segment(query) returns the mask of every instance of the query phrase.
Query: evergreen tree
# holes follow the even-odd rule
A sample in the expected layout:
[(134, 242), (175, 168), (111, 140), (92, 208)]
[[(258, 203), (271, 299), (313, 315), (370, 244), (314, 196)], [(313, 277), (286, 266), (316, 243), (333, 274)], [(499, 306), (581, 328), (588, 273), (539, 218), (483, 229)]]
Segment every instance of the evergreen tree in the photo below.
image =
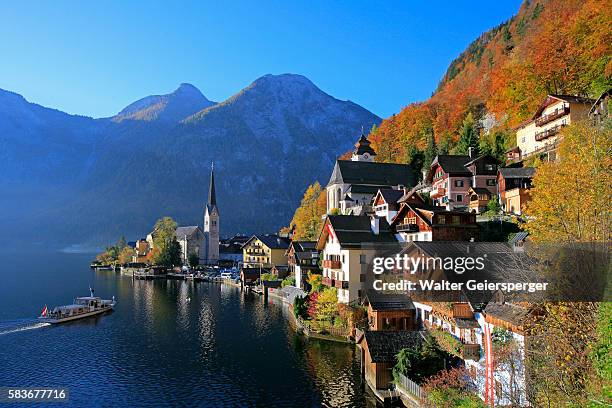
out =
[(466, 116), (463, 122), (462, 127), (460, 131), (460, 137), (457, 145), (455, 149), (455, 154), (468, 154), (470, 146), (471, 147), (477, 150), (478, 148), (478, 135), (475, 121), (471, 112)]
[(435, 136), (432, 128), (428, 128), (425, 132), (426, 139), (427, 145), (424, 152), (423, 161), (423, 169), (429, 169), (437, 153), (436, 149)]

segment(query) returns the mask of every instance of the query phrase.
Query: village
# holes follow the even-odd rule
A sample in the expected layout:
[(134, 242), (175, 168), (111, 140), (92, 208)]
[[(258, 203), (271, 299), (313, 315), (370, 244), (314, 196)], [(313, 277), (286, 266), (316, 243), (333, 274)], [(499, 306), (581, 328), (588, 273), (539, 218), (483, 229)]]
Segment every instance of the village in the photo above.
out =
[[(91, 266), (98, 269), (113, 269), (137, 279), (180, 279), (230, 284), (261, 295), (264, 301), (280, 302), (290, 309), (291, 326), (308, 337), (356, 345), (360, 358), (362, 376), (374, 395), (382, 402), (417, 406), (424, 399), (451, 392), (456, 383), (470, 390), (474, 403), (489, 406), (528, 406), (528, 384), (524, 358), (529, 341), (525, 327), (533, 311), (527, 302), (511, 302), (499, 296), (477, 297), (462, 289), (458, 300), (430, 301), (415, 297), (373, 281), (372, 262), (382, 248), (398, 248), (407, 259), (430, 257), (485, 256), (504, 264), (523, 255), (530, 235), (519, 227), (526, 218), (525, 207), (532, 198), (532, 184), (536, 161), (551, 162), (562, 160), (558, 150), (563, 127), (584, 121), (595, 123), (608, 116), (607, 108), (611, 91), (594, 100), (572, 95), (548, 95), (531, 118), (515, 129), (516, 145), (506, 152), (505, 162), (471, 147), (466, 155), (438, 154), (420, 175), (411, 164), (382, 163), (375, 161), (377, 153), (368, 137), (361, 133), (348, 160), (337, 159), (325, 188), (326, 213), (321, 215), (321, 227), (315, 240), (295, 239), (293, 225), (281, 232), (220, 238), (222, 203), (217, 202), (214, 167), (210, 173), (209, 189), (202, 225), (179, 226), (170, 218), (160, 219), (148, 236), (108, 248)], [(436, 268), (427, 271), (444, 281), (451, 272)], [(501, 232), (491, 236), (484, 224), (496, 226)]]

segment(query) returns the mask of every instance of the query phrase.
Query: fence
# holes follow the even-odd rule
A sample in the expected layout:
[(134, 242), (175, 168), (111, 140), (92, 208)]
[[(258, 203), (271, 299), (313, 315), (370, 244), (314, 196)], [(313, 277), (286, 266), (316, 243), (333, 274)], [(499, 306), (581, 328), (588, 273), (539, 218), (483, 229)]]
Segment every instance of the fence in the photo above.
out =
[(314, 326), (310, 321), (306, 321), (299, 317), (297, 319), (300, 324), (303, 328), (306, 335), (310, 335), (312, 333), (322, 334), (324, 335), (326, 334), (339, 337), (347, 337), (348, 333), (348, 329), (341, 327), (337, 327), (329, 325), (321, 326), (320, 323)]
[(415, 398), (419, 400), (426, 398), (426, 394), (419, 385), (414, 382), (408, 378), (401, 374), (399, 374), (398, 377), (399, 381), (396, 385), (403, 390), (411, 394)]

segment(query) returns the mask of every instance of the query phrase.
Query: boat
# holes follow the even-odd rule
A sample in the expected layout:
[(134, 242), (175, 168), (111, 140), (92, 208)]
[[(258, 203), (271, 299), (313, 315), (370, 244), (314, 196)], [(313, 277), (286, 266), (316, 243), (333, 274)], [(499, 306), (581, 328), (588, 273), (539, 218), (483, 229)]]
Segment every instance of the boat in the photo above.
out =
[(116, 303), (114, 296), (111, 300), (102, 299), (95, 296), (92, 289), (90, 289), (90, 296), (75, 298), (73, 304), (53, 307), (53, 310), (49, 310), (46, 305), (43, 309), (38, 319), (48, 323), (55, 324), (89, 317), (112, 311)]

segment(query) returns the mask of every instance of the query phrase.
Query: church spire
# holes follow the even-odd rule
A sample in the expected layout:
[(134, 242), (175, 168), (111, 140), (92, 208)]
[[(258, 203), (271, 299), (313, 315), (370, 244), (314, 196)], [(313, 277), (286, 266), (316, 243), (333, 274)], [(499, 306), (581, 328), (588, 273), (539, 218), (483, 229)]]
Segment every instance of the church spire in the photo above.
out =
[(216, 205), (216, 194), (215, 190), (214, 173), (214, 161), (211, 165), (210, 181), (209, 185), (208, 202), (207, 204), (211, 207), (215, 207)]
[(352, 161), (369, 161), (367, 162), (373, 161), (374, 157), (377, 154), (371, 146), (371, 143), (365, 135), (362, 128), (361, 136), (357, 142), (356, 142), (352, 157)]

